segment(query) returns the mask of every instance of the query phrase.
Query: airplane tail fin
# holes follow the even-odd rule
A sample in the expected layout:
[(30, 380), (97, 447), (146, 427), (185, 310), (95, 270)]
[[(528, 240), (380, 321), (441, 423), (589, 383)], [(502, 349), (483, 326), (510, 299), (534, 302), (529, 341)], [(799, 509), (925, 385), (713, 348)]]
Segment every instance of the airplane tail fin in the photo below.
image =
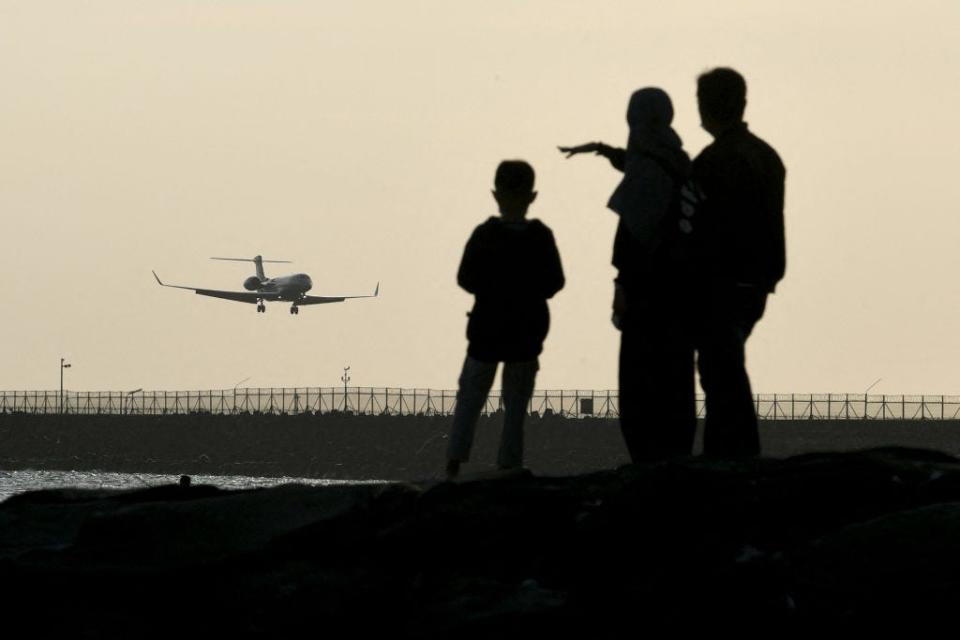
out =
[(231, 261), (254, 262), (256, 269), (256, 275), (261, 281), (266, 280), (266, 278), (263, 267), (263, 263), (289, 263), (292, 261), (280, 260), (264, 260), (259, 254), (253, 258), (236, 258), (214, 257), (210, 258), (214, 260)]

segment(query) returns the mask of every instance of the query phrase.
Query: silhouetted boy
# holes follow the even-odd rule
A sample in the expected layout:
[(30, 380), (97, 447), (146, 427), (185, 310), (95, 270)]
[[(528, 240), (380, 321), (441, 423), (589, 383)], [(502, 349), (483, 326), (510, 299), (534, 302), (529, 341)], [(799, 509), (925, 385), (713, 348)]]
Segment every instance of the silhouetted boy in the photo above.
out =
[(766, 298), (785, 273), (785, 250), (783, 213), (785, 169), (775, 150), (749, 131), (742, 119), (746, 103), (746, 85), (742, 76), (730, 68), (717, 68), (699, 76), (697, 94), (702, 127), (715, 138), (692, 163), (692, 185), (683, 192), (697, 255), (702, 304), (695, 336), (701, 382), (706, 398), (705, 455), (736, 457), (759, 455), (760, 447), (758, 428), (750, 384), (745, 365), (745, 343), (755, 325), (765, 312)]
[(457, 476), (461, 463), (468, 460), (476, 424), (494, 379), (499, 362), (503, 362), (502, 393), (505, 413), (497, 464), (500, 469), (521, 468), (523, 459), (523, 423), (528, 403), (533, 391), (540, 353), (549, 328), (549, 313), (546, 301), (564, 286), (564, 277), (558, 251), (551, 230), (540, 221), (525, 218), (529, 206), (535, 199), (533, 168), (523, 160), (502, 161), (496, 172), (494, 194), (501, 216), (490, 218), (475, 229), (466, 245), (458, 273), (458, 284), (476, 297), (467, 328), (468, 350), (461, 374), (448, 452), (447, 475)]

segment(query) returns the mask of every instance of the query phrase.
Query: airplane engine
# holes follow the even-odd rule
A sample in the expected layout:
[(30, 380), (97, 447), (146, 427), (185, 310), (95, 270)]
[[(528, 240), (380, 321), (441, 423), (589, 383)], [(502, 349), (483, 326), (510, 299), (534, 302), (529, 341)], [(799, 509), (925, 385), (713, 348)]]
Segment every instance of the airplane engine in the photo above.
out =
[(243, 285), (246, 290), (250, 291), (254, 291), (260, 288), (262, 284), (260, 280), (255, 276), (250, 276), (244, 281)]

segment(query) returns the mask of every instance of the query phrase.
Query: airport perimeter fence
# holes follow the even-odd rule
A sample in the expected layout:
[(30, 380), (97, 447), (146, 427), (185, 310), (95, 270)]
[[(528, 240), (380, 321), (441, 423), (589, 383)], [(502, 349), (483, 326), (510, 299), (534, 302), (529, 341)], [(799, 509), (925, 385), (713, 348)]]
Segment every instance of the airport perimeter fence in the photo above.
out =
[[(304, 388), (245, 388), (197, 391), (64, 391), (62, 397), (59, 391), (0, 391), (0, 413), (107, 415), (234, 414), (331, 414), (452, 416), (456, 402), (456, 392), (451, 390), (353, 387)], [(941, 420), (960, 419), (960, 396), (829, 394), (760, 394), (755, 396), (756, 411), (761, 420)], [(618, 395), (616, 391), (564, 390), (537, 390), (527, 407), (531, 414), (580, 418), (591, 417), (618, 418)], [(488, 398), (483, 413), (488, 415), (503, 410), (501, 393), (494, 389)], [(697, 397), (697, 413), (704, 416), (704, 397)]]

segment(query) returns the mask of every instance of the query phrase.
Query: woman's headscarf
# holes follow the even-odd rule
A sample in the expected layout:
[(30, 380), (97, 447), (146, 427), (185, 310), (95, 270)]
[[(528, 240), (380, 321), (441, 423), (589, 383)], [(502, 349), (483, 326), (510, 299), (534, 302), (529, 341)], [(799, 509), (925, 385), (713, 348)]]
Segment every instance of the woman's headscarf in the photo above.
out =
[(647, 153), (660, 157), (678, 170), (684, 170), (690, 161), (682, 149), (682, 141), (671, 126), (674, 114), (672, 103), (667, 93), (660, 89), (651, 87), (638, 90), (631, 95), (627, 111), (627, 121), (630, 128), (627, 150), (642, 153)]
[(623, 178), (608, 202), (608, 207), (620, 215), (623, 222), (634, 237), (645, 244), (656, 240), (654, 235), (674, 196), (689, 168), (690, 160), (682, 148), (682, 141), (671, 126), (674, 113), (670, 97), (660, 88), (648, 87), (636, 91), (631, 96), (627, 112), (627, 120), (630, 127)]

